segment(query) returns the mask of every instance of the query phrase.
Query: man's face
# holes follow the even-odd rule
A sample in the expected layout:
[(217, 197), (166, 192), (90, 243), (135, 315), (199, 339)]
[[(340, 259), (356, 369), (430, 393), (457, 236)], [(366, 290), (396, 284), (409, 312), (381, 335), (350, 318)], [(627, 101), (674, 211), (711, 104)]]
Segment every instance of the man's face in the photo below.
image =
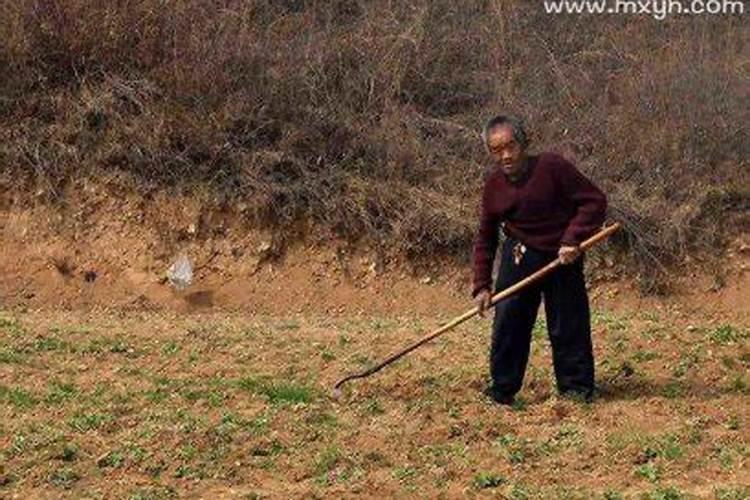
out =
[(510, 177), (517, 176), (521, 171), (525, 157), (525, 152), (519, 143), (515, 140), (511, 126), (502, 125), (491, 129), (488, 136), (488, 146), (492, 159), (500, 165), (506, 175)]

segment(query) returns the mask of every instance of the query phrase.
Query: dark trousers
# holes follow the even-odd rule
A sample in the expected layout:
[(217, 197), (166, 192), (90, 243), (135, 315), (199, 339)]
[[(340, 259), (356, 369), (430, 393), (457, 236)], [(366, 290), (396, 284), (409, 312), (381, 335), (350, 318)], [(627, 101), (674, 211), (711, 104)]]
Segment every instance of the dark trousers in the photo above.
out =
[[(494, 390), (498, 393), (509, 396), (516, 394), (521, 388), (528, 359), (532, 332), (541, 300), (543, 295), (548, 332), (553, 352), (553, 361), (558, 391), (562, 393), (573, 392), (589, 397), (593, 394), (594, 382), (594, 366), (590, 326), (590, 312), (583, 271), (583, 256), (573, 263), (561, 266), (541, 280), (497, 304), (494, 318), (490, 360), (490, 369)], [(500, 272), (494, 288), (496, 292), (509, 287), (553, 260), (557, 255), (528, 248), (518, 264), (514, 263), (513, 249), (518, 241), (508, 237), (503, 244)]]

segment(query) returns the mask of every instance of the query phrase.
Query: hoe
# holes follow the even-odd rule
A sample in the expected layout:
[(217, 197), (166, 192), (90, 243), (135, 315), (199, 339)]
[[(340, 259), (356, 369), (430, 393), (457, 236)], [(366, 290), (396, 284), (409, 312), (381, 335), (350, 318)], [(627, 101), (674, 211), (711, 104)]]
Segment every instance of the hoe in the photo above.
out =
[[(336, 382), (333, 392), (333, 398), (339, 398), (341, 394), (341, 388), (346, 382), (356, 379), (364, 378), (374, 374), (383, 368), (430, 341), (451, 330), (479, 313), (479, 307), (477, 306), (459, 316), (403, 349), (391, 355), (381, 362), (361, 372), (348, 375)], [(494, 305), (548, 274), (563, 263), (558, 258), (548, 264), (519, 282), (492, 296), (490, 304)], [(579, 247), (583, 253), (593, 246), (607, 238), (620, 228), (619, 222), (604, 228), (596, 234), (582, 243)]]

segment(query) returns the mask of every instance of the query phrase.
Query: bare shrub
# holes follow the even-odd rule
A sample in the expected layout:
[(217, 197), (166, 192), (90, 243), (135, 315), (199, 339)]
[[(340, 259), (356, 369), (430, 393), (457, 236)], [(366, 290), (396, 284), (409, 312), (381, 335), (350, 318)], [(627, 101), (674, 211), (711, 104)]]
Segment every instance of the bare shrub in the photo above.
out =
[(748, 204), (748, 106), (747, 24), (738, 17), (704, 16), (656, 21), (629, 15), (615, 23), (607, 16), (547, 16), (535, 2), (490, 0), (401, 2), (341, 0), (332, 1), (140, 0), (124, 3), (100, 3), (83, 0), (17, 0), (0, 3), (0, 89), (0, 184), (30, 187), (58, 200), (70, 179), (103, 171), (124, 172), (151, 188), (210, 188), (222, 202), (242, 202), (249, 206), (255, 222), (290, 227), (300, 220), (312, 221), (347, 237), (384, 241), (415, 256), (444, 252), (465, 258), (474, 233), (478, 193), (485, 160), (476, 129), (487, 116), (501, 110), (524, 115), (532, 130), (534, 147), (564, 153), (605, 188), (612, 200), (612, 216), (626, 223), (628, 244), (644, 269), (656, 269), (697, 249), (719, 243), (727, 232), (748, 226), (742, 215)]

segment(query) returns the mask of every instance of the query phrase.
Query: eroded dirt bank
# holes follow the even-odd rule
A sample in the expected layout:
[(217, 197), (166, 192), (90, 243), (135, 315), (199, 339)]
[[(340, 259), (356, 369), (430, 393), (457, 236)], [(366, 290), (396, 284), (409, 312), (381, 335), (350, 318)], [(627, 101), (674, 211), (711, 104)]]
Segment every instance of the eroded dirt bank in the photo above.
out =
[[(65, 195), (65, 203), (56, 205), (20, 203), (10, 197), (1, 205), (0, 304), (6, 308), (96, 309), (101, 308), (166, 310), (186, 313), (231, 310), (255, 314), (316, 313), (358, 315), (458, 313), (468, 307), (471, 273), (467, 258), (463, 264), (447, 258), (415, 264), (389, 252), (387, 246), (351, 245), (310, 228), (296, 228), (297, 236), (284, 239), (274, 230), (249, 230), (241, 206), (209, 211), (200, 197), (178, 197), (157, 193), (140, 198), (120, 197), (104, 184), (84, 182)], [(720, 257), (709, 264), (696, 260), (671, 271), (675, 280), (670, 295), (649, 298), (639, 293), (634, 273), (623, 262), (615, 263), (598, 248), (589, 256), (588, 273), (594, 303), (615, 309), (682, 306), (747, 320), (749, 307), (747, 288), (750, 271), (750, 241), (747, 235), (738, 235)], [(195, 281), (186, 291), (176, 291), (166, 281), (166, 270), (182, 251), (189, 257), (195, 268)]]

